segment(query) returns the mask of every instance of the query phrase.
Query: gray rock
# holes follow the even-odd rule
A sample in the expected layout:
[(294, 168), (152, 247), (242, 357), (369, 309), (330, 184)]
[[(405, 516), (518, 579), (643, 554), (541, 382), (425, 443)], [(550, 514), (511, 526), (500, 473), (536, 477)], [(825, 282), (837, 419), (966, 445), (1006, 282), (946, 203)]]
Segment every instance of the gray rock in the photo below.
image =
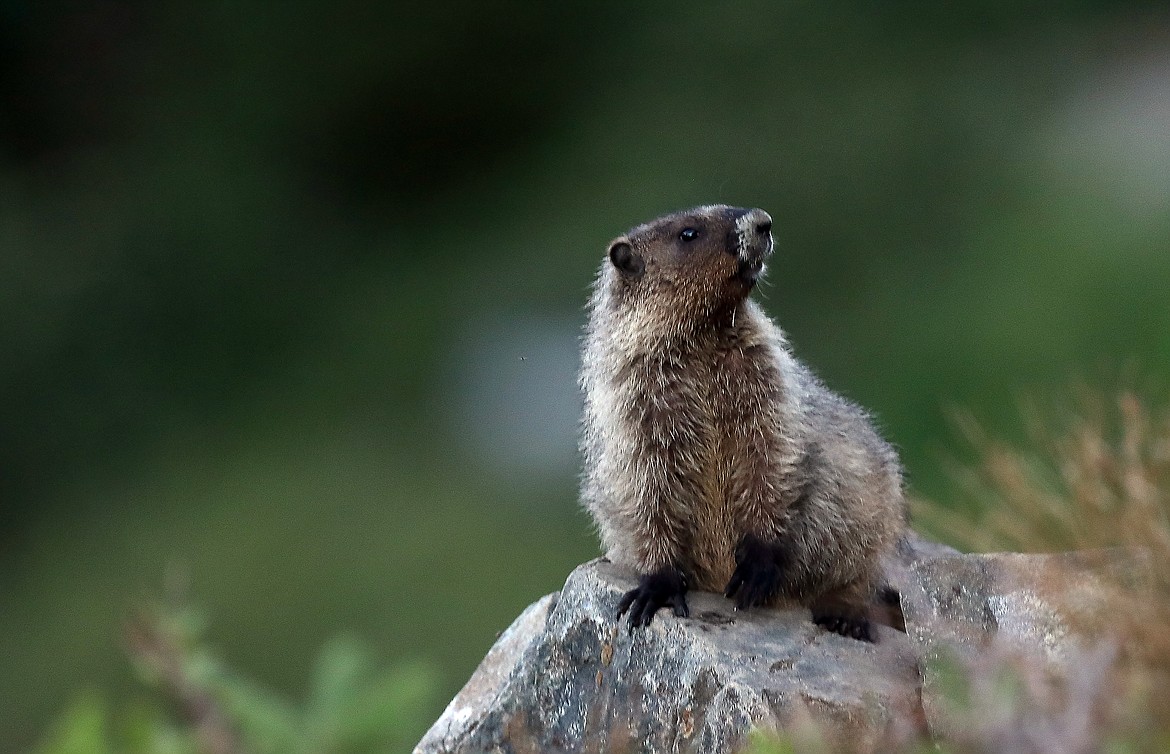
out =
[(943, 556), (923, 559), (909, 565), (914, 577), (902, 588), (901, 603), (909, 634), (921, 650), (968, 653), (981, 650), (992, 639), (1051, 663), (1055, 669), (1067, 660), (1066, 652), (1074, 639), (1074, 626), (1086, 626), (1117, 584), (1139, 578), (1140, 559), (1119, 550), (1048, 554), (998, 553)]
[(479, 721), (484, 712), (495, 700), (501, 689), (516, 669), (527, 649), (543, 630), (550, 611), (557, 603), (559, 592), (547, 595), (529, 606), (499, 637), (471, 677), (420, 742), (416, 751), (453, 751)]
[(680, 619), (663, 609), (648, 628), (630, 634), (612, 618), (621, 595), (636, 585), (633, 575), (599, 559), (575, 569), (558, 598), (546, 597), (531, 607), (503, 635), (480, 668), (416, 748), (416, 752), (559, 751), (671, 751), (720, 752), (738, 749), (752, 727), (782, 728), (792, 719), (805, 719), (875, 740), (917, 706), (918, 673), (906, 636), (882, 626), (878, 645), (829, 634), (813, 624), (806, 609), (734, 611), (726, 598), (705, 592), (688, 595), (692, 618)]
[(636, 585), (635, 575), (599, 559), (578, 567), (561, 590), (534, 603), (505, 631), (470, 680), (415, 749), (417, 753), (579, 751), (726, 752), (741, 749), (750, 729), (816, 729), (868, 750), (929, 730), (946, 732), (939, 680), (931, 663), (945, 653), (972, 656), (992, 642), (1008, 640), (1052, 660), (1068, 655), (1076, 640), (1069, 612), (1100, 601), (1099, 585), (1083, 573), (1094, 565), (1082, 555), (968, 555), (913, 537), (888, 564), (892, 582), (900, 590), (906, 633), (881, 625), (877, 645), (829, 634), (813, 624), (807, 609), (758, 609), (737, 613), (723, 596), (698, 592), (687, 595), (692, 617), (682, 620), (661, 609), (649, 627), (630, 634), (613, 618), (620, 596)]
[(924, 559), (909, 565), (914, 577), (902, 587), (901, 602), (907, 630), (919, 658), (923, 678), (922, 703), (929, 730), (937, 736), (952, 737), (964, 722), (954, 719), (948, 702), (949, 676), (956, 666), (982, 680), (1007, 666), (1043, 672), (1048, 678), (1065, 682), (1102, 654), (1100, 624), (1102, 610), (1119, 584), (1140, 578), (1141, 559), (1121, 550), (1046, 554), (997, 553), (944, 556)]

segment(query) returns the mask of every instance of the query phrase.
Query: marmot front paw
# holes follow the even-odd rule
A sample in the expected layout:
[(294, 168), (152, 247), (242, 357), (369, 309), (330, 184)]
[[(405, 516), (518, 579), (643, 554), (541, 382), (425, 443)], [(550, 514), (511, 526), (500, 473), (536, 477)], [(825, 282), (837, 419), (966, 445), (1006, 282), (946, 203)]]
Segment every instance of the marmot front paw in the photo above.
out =
[(736, 599), (736, 609), (741, 610), (762, 605), (771, 600), (777, 593), (782, 579), (781, 558), (777, 546), (766, 544), (755, 535), (748, 534), (743, 537), (735, 552), (736, 567), (724, 591), (725, 597)]
[(635, 628), (649, 625), (656, 611), (663, 606), (672, 606), (675, 616), (688, 617), (690, 612), (685, 599), (687, 588), (687, 578), (680, 570), (668, 567), (641, 577), (639, 586), (624, 595), (618, 606), (616, 617), (620, 619), (629, 610), (629, 629), (631, 633)]

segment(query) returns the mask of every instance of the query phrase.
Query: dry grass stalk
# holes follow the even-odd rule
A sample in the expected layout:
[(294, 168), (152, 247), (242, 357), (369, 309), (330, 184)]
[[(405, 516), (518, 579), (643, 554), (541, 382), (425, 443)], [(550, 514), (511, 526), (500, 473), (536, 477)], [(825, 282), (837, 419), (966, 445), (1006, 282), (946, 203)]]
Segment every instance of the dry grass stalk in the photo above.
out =
[[(921, 501), (914, 503), (917, 522), (959, 547), (968, 550), (1056, 551), (1113, 548), (1128, 566), (1111, 575), (1112, 595), (1095, 615), (1072, 617), (1084, 621), (1084, 634), (1118, 646), (1120, 651), (1110, 673), (1100, 673), (1099, 689), (1077, 686), (1073, 677), (1064, 695), (1097, 693), (1110, 711), (1103, 717), (1129, 729), (1131, 734), (1165, 736), (1170, 726), (1170, 635), (1165, 628), (1170, 624), (1170, 411), (1150, 409), (1130, 391), (1108, 401), (1084, 389), (1076, 391), (1075, 409), (1058, 412), (1055, 422), (1034, 408), (1027, 411), (1028, 451), (989, 439), (972, 419), (960, 416), (958, 426), (981, 460), (975, 466), (959, 470), (958, 481), (976, 513), (965, 515)], [(1099, 709), (1082, 701), (1078, 709)]]

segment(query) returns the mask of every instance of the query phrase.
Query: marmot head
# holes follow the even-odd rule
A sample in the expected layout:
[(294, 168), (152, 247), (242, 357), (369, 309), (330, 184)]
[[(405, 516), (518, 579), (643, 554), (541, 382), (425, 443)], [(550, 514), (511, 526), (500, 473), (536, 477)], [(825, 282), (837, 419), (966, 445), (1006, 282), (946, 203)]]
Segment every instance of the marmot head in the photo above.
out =
[(634, 228), (609, 244), (607, 270), (611, 294), (626, 304), (648, 306), (658, 311), (663, 318), (677, 321), (697, 318), (709, 318), (719, 311), (733, 307), (747, 297), (764, 270), (765, 263), (772, 250), (771, 217), (763, 210), (714, 205), (700, 207), (668, 215)]

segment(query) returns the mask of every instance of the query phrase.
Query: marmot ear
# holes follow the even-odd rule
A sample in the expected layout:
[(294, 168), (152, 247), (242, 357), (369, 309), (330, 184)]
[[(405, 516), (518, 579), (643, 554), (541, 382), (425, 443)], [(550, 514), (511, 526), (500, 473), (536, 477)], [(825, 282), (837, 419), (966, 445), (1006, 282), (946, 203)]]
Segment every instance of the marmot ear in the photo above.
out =
[(635, 253), (630, 244), (622, 238), (610, 244), (609, 257), (612, 263), (619, 271), (632, 276), (640, 275), (645, 269), (644, 261), (639, 255)]

